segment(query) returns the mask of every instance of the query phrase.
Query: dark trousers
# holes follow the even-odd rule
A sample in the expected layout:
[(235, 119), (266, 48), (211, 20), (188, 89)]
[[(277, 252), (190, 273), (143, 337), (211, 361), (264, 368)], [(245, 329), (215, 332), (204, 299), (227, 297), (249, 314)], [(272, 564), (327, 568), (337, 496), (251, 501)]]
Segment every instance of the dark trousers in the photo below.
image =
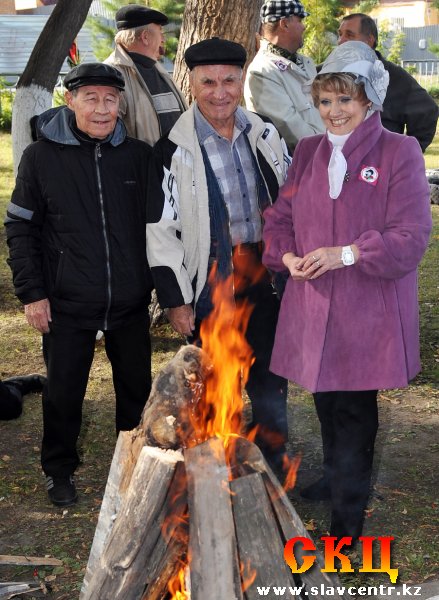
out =
[[(52, 324), (50, 333), (43, 335), (43, 349), (47, 370), (47, 385), (43, 392), (43, 418), (44, 428), (41, 458), (43, 470), (48, 475), (59, 477), (67, 476), (73, 473), (79, 464), (79, 459), (76, 446), (81, 427), (83, 402), (95, 349), (96, 331), (79, 329)], [(138, 425), (143, 408), (149, 396), (151, 385), (151, 350), (149, 332), (149, 317), (145, 317), (121, 328), (105, 332), (105, 348), (112, 367), (113, 381), (116, 399), (116, 431), (133, 429)]]
[(332, 508), (331, 521), (331, 534), (339, 538), (345, 535), (357, 539), (361, 534), (364, 521), (364, 513), (369, 498), (373, 460), (374, 446), (378, 424), (377, 390), (363, 391), (322, 392), (313, 394), (314, 400), (321, 427), (324, 462), (324, 475), (330, 483)]
[(0, 381), (0, 420), (10, 420), (18, 418), (22, 412), (22, 397), (19, 391), (12, 386), (10, 388), (7, 384)]
[[(268, 460), (274, 459), (285, 452), (285, 444), (288, 439), (287, 404), (287, 380), (270, 372), (269, 368), (279, 310), (279, 300), (270, 283), (265, 282), (257, 285), (252, 285), (236, 296), (236, 300), (248, 299), (254, 308), (249, 321), (246, 333), (246, 339), (252, 349), (255, 360), (251, 367), (246, 388), (252, 407), (252, 426), (258, 426), (256, 442)], [(201, 321), (197, 320), (194, 335), (189, 341), (197, 343)]]

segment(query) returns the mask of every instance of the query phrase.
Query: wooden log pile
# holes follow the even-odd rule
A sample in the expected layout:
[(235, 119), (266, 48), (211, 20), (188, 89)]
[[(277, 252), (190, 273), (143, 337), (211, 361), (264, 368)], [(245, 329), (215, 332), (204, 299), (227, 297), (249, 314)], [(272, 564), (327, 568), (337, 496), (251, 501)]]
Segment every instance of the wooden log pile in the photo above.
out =
[[(323, 559), (317, 554), (317, 565), (305, 573), (293, 576), (283, 557), (284, 544), (292, 537), (309, 535), (283, 489), (256, 446), (243, 438), (236, 438), (231, 460), (226, 460), (223, 441), (215, 437), (187, 448), (185, 442), (197, 435), (191, 431), (186, 416), (192, 410), (205, 374), (200, 350), (191, 345), (181, 349), (154, 381), (153, 389), (138, 429), (119, 434), (79, 600), (168, 600), (173, 597), (167, 585), (186, 567), (186, 595), (179, 597), (194, 600), (252, 600), (261, 597), (257, 587), (304, 587), (304, 591), (313, 586), (336, 586), (339, 580), (334, 574), (322, 573)], [(318, 599), (324, 596), (312, 594)]]

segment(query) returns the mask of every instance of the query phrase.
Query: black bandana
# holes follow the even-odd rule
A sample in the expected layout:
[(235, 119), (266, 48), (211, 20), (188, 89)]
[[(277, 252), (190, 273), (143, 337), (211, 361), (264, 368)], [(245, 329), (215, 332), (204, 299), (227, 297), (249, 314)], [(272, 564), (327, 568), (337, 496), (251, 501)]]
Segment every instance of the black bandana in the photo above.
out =
[(268, 41), (267, 49), (272, 53), (280, 56), (297, 64), (297, 54), (296, 52), (292, 53), (286, 49), (283, 48), (269, 42)]

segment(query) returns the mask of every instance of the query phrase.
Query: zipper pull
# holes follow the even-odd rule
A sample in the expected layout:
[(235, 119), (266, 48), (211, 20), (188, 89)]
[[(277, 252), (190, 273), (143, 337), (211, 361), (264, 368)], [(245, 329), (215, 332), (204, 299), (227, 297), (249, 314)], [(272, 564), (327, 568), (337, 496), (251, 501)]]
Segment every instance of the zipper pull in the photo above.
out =
[(96, 146), (96, 150), (98, 158), (101, 158), (102, 154), (101, 156), (101, 148), (100, 144), (97, 144)]

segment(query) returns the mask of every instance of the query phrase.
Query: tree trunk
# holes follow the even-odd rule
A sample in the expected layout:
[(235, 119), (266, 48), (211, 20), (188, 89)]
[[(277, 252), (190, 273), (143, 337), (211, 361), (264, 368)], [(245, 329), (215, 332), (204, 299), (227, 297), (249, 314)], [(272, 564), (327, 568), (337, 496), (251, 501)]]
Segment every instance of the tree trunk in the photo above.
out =
[(190, 102), (190, 96), (189, 83), (187, 75), (187, 68), (183, 56), (186, 49), (193, 44), (212, 37), (219, 37), (240, 43), (246, 48), (248, 55), (248, 62), (252, 59), (255, 53), (255, 34), (259, 27), (259, 11), (263, 0), (186, 0), (181, 32), (174, 68), (174, 79)]
[(13, 159), (15, 174), (25, 147), (31, 142), (30, 118), (36, 114), (40, 114), (51, 107), (53, 90), (63, 63), (73, 42), (82, 26), (88, 13), (92, 0), (58, 0), (56, 5), (38, 39), (32, 52), (27, 65), (17, 84), (17, 90), (13, 104), (12, 127)]

